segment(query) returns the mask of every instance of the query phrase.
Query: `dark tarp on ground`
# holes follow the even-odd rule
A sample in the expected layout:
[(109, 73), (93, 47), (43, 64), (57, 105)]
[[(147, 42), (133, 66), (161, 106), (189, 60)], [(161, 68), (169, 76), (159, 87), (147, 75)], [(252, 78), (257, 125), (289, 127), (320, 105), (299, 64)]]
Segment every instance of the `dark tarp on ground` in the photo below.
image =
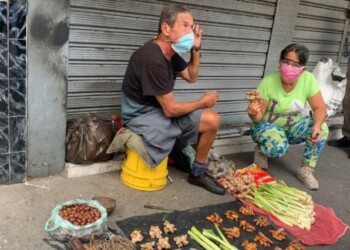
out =
[[(143, 235), (144, 239), (141, 244), (148, 242), (155, 241), (157, 240), (149, 237), (149, 230), (152, 225), (158, 225), (162, 231), (164, 236), (170, 237), (168, 238), (173, 250), (177, 248), (173, 240), (174, 237), (185, 234), (193, 225), (202, 232), (202, 228), (211, 229), (216, 232), (213, 224), (206, 219), (206, 216), (210, 215), (216, 212), (223, 218), (223, 223), (219, 228), (239, 227), (239, 222), (242, 220), (246, 220), (257, 228), (255, 231), (250, 233), (240, 229), (241, 235), (238, 239), (234, 240), (229, 239), (230, 243), (241, 249), (241, 245), (244, 240), (254, 241), (254, 237), (258, 234), (259, 230), (275, 243), (269, 247), (263, 247), (258, 244), (258, 248), (269, 249), (273, 249), (277, 246), (285, 249), (293, 238), (288, 235), (286, 240), (279, 242), (273, 238), (269, 230), (277, 228), (271, 224), (269, 226), (262, 228), (255, 226), (253, 219), (259, 216), (258, 214), (251, 216), (244, 215), (239, 212), (239, 208), (243, 205), (239, 200), (231, 202), (197, 208), (183, 211), (166, 212), (143, 216), (132, 217), (116, 222), (125, 235), (130, 238), (129, 236), (133, 230), (141, 230), (141, 234)], [(173, 234), (164, 235), (163, 224), (166, 219), (177, 227), (177, 231)], [(228, 210), (233, 210), (240, 214), (239, 221), (233, 221), (226, 218), (225, 213)], [(181, 249), (189, 249), (192, 247), (199, 249), (203, 249), (201, 247), (188, 237), (190, 244)], [(140, 243), (137, 246), (139, 250)]]

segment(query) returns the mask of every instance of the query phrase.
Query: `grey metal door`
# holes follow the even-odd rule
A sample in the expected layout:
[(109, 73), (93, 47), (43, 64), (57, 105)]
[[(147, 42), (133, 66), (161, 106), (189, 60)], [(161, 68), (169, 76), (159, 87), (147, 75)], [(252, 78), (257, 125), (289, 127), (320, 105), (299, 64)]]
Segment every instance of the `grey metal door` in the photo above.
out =
[(343, 72), (346, 72), (347, 68), (346, 48), (349, 24), (347, 20), (349, 5), (349, 1), (341, 0), (335, 0), (331, 1), (325, 0), (301, 0), (299, 5), (297, 18), (293, 36), (293, 42), (299, 42), (305, 44), (310, 50), (310, 54), (308, 66), (311, 71), (319, 60), (323, 57), (331, 58), (334, 62), (338, 62)]

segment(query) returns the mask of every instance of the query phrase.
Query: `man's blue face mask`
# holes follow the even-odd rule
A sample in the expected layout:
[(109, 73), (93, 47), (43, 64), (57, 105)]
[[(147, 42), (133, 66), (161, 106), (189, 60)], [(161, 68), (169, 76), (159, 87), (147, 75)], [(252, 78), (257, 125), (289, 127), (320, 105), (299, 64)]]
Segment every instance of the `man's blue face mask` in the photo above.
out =
[(174, 50), (179, 54), (182, 55), (180, 54), (186, 53), (190, 51), (194, 43), (194, 33), (192, 32), (180, 37), (178, 42), (175, 44), (173, 44), (171, 45)]

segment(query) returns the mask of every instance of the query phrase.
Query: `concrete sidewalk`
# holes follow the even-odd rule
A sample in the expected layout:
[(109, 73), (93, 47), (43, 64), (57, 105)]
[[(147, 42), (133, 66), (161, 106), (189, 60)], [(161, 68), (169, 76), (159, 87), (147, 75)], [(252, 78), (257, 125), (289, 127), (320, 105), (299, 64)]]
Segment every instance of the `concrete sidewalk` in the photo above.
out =
[[(221, 203), (234, 200), (232, 196), (228, 194), (221, 196), (214, 195), (200, 188), (187, 184), (187, 174), (169, 167), (169, 171), (173, 182), (160, 191), (150, 192), (137, 191), (126, 186), (120, 181), (119, 172), (114, 172), (106, 174), (68, 179), (60, 175), (29, 180), (29, 185), (20, 184), (5, 186), (0, 186), (0, 212), (2, 216), (0, 222), (0, 249), (12, 250), (27, 249), (33, 250), (54, 249), (43, 242), (43, 238), (49, 238), (43, 227), (51, 214), (52, 209), (57, 205), (68, 200), (79, 198), (91, 198), (95, 196), (109, 196), (117, 200), (117, 206), (114, 212), (108, 218), (109, 223), (133, 216), (145, 215), (162, 211), (146, 209), (142, 206), (148, 203), (154, 205), (162, 206), (169, 209), (182, 210), (213, 204)], [(319, 191), (309, 191), (296, 179), (295, 174), (302, 157), (303, 145), (291, 147), (286, 156), (279, 159), (271, 159), (268, 172), (278, 180), (283, 180), (290, 185), (306, 191), (311, 194), (315, 202), (326, 207), (330, 207), (334, 209), (336, 215), (345, 223), (350, 225), (350, 162), (347, 155), (348, 151), (327, 146), (320, 159), (315, 174), (320, 183)], [(226, 156), (227, 159), (233, 160), (237, 168), (245, 167), (252, 163), (253, 152), (249, 151)], [(320, 249), (343, 250), (350, 249), (350, 232), (348, 231), (337, 243), (331, 246), (324, 246), (310, 247), (307, 249)]]

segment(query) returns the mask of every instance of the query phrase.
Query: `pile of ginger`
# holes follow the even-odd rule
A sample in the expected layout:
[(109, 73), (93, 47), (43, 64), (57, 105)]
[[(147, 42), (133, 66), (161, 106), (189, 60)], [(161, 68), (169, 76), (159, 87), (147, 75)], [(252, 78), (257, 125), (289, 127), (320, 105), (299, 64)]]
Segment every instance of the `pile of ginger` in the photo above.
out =
[[(156, 241), (147, 242), (142, 244), (140, 244), (140, 249), (143, 250), (154, 250), (154, 246), (157, 250), (170, 249), (171, 249), (171, 246), (169, 242), (169, 237), (163, 237), (163, 233), (164, 230), (164, 234), (170, 234), (174, 233), (178, 230), (177, 229), (175, 225), (166, 220), (163, 224), (163, 230), (163, 231), (162, 231), (159, 226), (155, 225), (152, 225), (149, 230), (149, 236), (153, 239), (157, 239), (157, 243)], [(188, 245), (189, 241), (188, 243), (187, 235), (181, 235), (173, 238), (174, 241), (177, 246), (180, 247), (187, 245)], [(143, 241), (143, 237), (140, 231), (139, 230), (135, 230), (130, 234), (131, 240), (134, 244), (139, 243)]]

